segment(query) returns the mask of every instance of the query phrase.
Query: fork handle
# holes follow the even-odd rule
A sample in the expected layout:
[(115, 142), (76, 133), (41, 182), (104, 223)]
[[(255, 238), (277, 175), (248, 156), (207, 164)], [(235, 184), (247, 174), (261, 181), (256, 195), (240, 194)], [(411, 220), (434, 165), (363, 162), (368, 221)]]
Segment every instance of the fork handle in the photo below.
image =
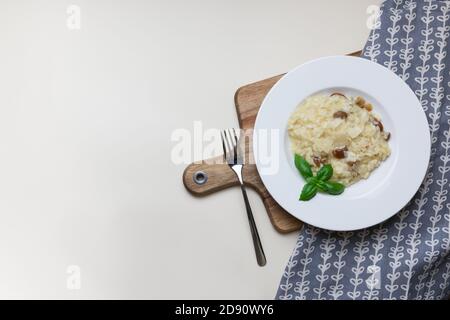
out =
[(258, 265), (262, 266), (266, 265), (266, 259), (259, 235), (253, 215), (251, 207), (248, 198), (245, 186), (242, 183), (240, 184), (245, 203), (248, 218), (253, 242), (256, 256)]

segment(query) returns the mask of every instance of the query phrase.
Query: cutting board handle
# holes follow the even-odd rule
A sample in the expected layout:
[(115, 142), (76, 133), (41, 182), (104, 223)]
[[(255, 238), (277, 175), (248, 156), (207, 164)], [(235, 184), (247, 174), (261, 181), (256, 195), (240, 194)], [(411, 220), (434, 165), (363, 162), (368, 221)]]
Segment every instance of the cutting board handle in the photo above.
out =
[(238, 180), (235, 174), (227, 164), (219, 163), (224, 161), (222, 157), (218, 157), (197, 163), (190, 164), (185, 170), (183, 176), (183, 182), (187, 190), (195, 196), (204, 196), (239, 184)]
[[(189, 192), (195, 196), (205, 196), (210, 194), (230, 187), (239, 185), (239, 182), (235, 174), (226, 163), (221, 165), (222, 157), (218, 157), (189, 165), (185, 170), (183, 176), (183, 181), (186, 188)], [(262, 183), (260, 179), (255, 165), (245, 165), (243, 168), (243, 179), (245, 185), (255, 190), (260, 196), (267, 211), (271, 213), (269, 217), (276, 230), (281, 233), (288, 233), (300, 229), (302, 223), (292, 216), (287, 214), (269, 194), (267, 190)]]

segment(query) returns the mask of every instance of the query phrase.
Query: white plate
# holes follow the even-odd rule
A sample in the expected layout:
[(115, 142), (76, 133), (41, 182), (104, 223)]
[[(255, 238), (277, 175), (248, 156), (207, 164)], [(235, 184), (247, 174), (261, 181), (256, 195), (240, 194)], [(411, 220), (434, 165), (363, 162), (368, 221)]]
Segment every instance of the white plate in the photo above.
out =
[[(361, 58), (342, 56), (333, 56), (312, 61), (302, 65), (287, 74), (273, 87), (264, 100), (258, 114), (255, 125), (253, 147), (258, 171), (264, 184), (274, 199), (288, 212), (304, 222), (321, 228), (340, 231), (361, 229), (377, 224), (387, 219), (404, 207), (417, 191), (427, 170), (430, 154), (430, 136), (427, 120), (420, 103), (415, 95), (405, 82), (385, 67)], [(318, 93), (330, 93), (336, 91), (351, 95), (361, 95), (373, 104), (375, 112), (381, 116), (386, 131), (391, 132), (390, 146), (392, 154), (368, 178), (348, 187), (342, 195), (336, 196), (320, 194), (308, 202), (298, 201), (300, 192), (305, 182), (294, 166), (287, 129), (288, 118), (299, 103), (309, 96)], [(270, 148), (267, 152), (267, 141)], [(272, 138), (267, 140), (266, 134)]]

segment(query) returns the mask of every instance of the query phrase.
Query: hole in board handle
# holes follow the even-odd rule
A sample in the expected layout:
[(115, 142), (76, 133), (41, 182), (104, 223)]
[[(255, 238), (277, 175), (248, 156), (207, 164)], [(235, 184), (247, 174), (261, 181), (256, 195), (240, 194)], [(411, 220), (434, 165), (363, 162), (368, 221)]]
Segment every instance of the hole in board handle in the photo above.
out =
[(201, 171), (196, 171), (193, 176), (193, 180), (196, 184), (201, 185), (205, 184), (207, 182), (208, 178), (208, 176), (205, 172)]

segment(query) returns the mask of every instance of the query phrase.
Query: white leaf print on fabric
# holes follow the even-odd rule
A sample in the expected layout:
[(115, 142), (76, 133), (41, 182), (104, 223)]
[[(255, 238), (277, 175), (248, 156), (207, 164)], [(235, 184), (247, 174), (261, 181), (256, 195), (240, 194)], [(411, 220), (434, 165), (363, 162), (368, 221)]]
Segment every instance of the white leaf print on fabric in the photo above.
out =
[[(450, 169), (448, 166), (450, 159), (448, 147), (446, 148), (449, 142), (448, 139), (449, 134), (448, 129), (445, 134), (447, 137), (446, 141), (441, 143), (445, 151), (443, 155), (438, 158), (443, 162), (438, 169), (441, 176), (435, 181), (438, 186), (432, 198), (433, 202), (432, 208), (434, 213), (430, 218), (431, 226), (426, 229), (432, 238), (424, 242), (431, 249), (426, 251), (424, 261), (428, 264), (424, 265), (423, 274), (418, 276), (419, 282), (416, 286), (417, 293), (416, 299), (422, 299), (421, 291), (425, 287), (423, 282), (429, 275), (429, 271), (438, 258), (440, 251), (435, 248), (440, 243), (436, 235), (440, 229), (438, 224), (441, 219), (441, 212), (447, 197), (448, 190), (446, 186), (448, 183), (446, 176)], [(432, 66), (436, 72), (436, 76), (430, 79), (436, 85), (431, 90), (430, 98), (435, 100), (430, 103), (433, 111), (429, 114), (432, 121), (430, 128), (433, 144), (437, 141), (436, 133), (440, 127), (439, 120), (441, 117), (441, 107), (444, 96), (444, 88), (442, 85), (443, 78), (442, 73), (445, 68), (444, 58), (446, 57), (446, 50), (450, 27), (447, 26), (449, 6), (441, 6), (442, 16), (437, 16), (437, 20), (441, 23), (435, 34), (438, 39), (436, 43), (440, 50), (433, 55), (437, 61)], [(428, 289), (425, 299), (429, 299), (431, 292), (431, 286)]]
[[(442, 245), (443, 252), (441, 256), (441, 263), (446, 261), (442, 275), (442, 283), (439, 284), (440, 293), (437, 298), (439, 300), (443, 299), (447, 297), (446, 293), (447, 293), (449, 289), (450, 275), (450, 261), (449, 257), (450, 249), (450, 203), (446, 205), (447, 212), (443, 215), (446, 223), (443, 229), (447, 236), (443, 238)], [(450, 120), (449, 123), (450, 125)]]
[(408, 11), (405, 16), (407, 23), (403, 25), (403, 29), (405, 33), (405, 37), (400, 40), (404, 47), (400, 51), (399, 58), (403, 60), (400, 64), (401, 70), (402, 68), (401, 78), (405, 81), (409, 80), (410, 74), (408, 71), (412, 64), (411, 61), (413, 58), (414, 49), (411, 45), (413, 42), (413, 38), (409, 35), (415, 30), (415, 26), (413, 23), (417, 15), (414, 11), (416, 9), (416, 5), (414, 1), (405, 1), (404, 9)]
[(376, 21), (375, 19), (374, 27), (369, 35), (368, 44), (365, 51), (364, 51), (363, 55), (368, 58), (373, 62), (377, 62), (377, 56), (380, 55), (381, 51), (380, 52), (381, 45), (376, 41), (379, 39), (380, 35), (378, 31), (379, 30), (381, 26), (381, 22), (380, 18), (383, 12), (383, 8), (380, 8), (380, 9), (377, 14)]
[(392, 300), (397, 299), (392, 295), (399, 289), (399, 285), (394, 283), (399, 279), (401, 274), (398, 270), (401, 266), (401, 260), (404, 256), (404, 248), (401, 244), (405, 237), (402, 232), (407, 226), (405, 220), (409, 213), (409, 210), (403, 209), (399, 214), (399, 221), (394, 223), (394, 228), (398, 231), (396, 235), (393, 235), (391, 239), (395, 244), (395, 246), (391, 247), (387, 257), (394, 260), (389, 262), (389, 266), (391, 267), (391, 272), (386, 276), (390, 283), (385, 286), (387, 291), (389, 292), (389, 299)]
[(415, 257), (419, 250), (419, 246), (421, 243), (421, 234), (418, 232), (422, 225), (420, 221), (421, 217), (425, 214), (425, 210), (423, 209), (428, 200), (425, 196), (429, 190), (432, 182), (432, 173), (428, 173), (423, 184), (419, 190), (419, 198), (414, 201), (414, 204), (418, 207), (412, 211), (413, 216), (417, 219), (408, 225), (411, 230), (412, 228), (412, 233), (407, 234), (406, 246), (408, 244), (407, 252), (409, 256), (404, 262), (408, 269), (402, 273), (407, 279), (406, 283), (401, 285), (401, 289), (404, 290), (404, 294), (400, 298), (405, 300), (409, 298), (409, 294), (410, 284), (412, 278), (415, 273), (414, 267), (419, 263), (419, 259)]
[(319, 282), (319, 287), (314, 289), (314, 291), (317, 295), (317, 300), (326, 299), (321, 296), (326, 290), (324, 284), (330, 276), (326, 275), (327, 270), (331, 267), (331, 263), (327, 261), (332, 257), (332, 250), (334, 250), (336, 246), (335, 243), (337, 238), (332, 237), (332, 232), (328, 231), (324, 232), (328, 234), (328, 237), (323, 239), (320, 245), (320, 250), (321, 248), (323, 252), (319, 255), (322, 259), (322, 263), (318, 265), (319, 271), (320, 269), (320, 274), (315, 277)]
[[(374, 232), (371, 237), (374, 242), (372, 245), (375, 254), (369, 255), (369, 258), (372, 262), (371, 268), (374, 270), (378, 269), (378, 262), (383, 258), (383, 254), (381, 252), (384, 246), (383, 242), (388, 238), (387, 233), (388, 229), (383, 227), (383, 224), (380, 224), (378, 228), (374, 230)], [(365, 295), (363, 299), (368, 300), (377, 300), (379, 291), (380, 290), (376, 289), (377, 283), (371, 283), (367, 291), (364, 292)]]
[(421, 51), (419, 57), (423, 64), (415, 69), (420, 72), (420, 77), (415, 78), (414, 80), (420, 84), (420, 89), (416, 90), (415, 92), (419, 99), (425, 111), (429, 110), (428, 109), (428, 100), (424, 99), (424, 96), (428, 93), (428, 89), (425, 86), (430, 79), (424, 75), (429, 71), (430, 67), (428, 63), (431, 57), (431, 53), (434, 48), (433, 44), (434, 40), (429, 38), (433, 33), (434, 28), (430, 25), (434, 20), (434, 16), (431, 15), (431, 10), (436, 9), (437, 5), (433, 5), (431, 1), (427, 1), (423, 8), (426, 13), (420, 20), (426, 25), (421, 31), (421, 35), (425, 37), (421, 41), (418, 50)]
[(447, 237), (443, 238), (442, 245), (443, 252), (441, 258), (441, 262), (449, 261), (445, 264), (445, 270), (443, 271), (442, 278), (443, 282), (439, 285), (440, 293), (437, 299), (440, 300), (446, 298), (446, 292), (449, 286), (450, 272), (450, 260), (448, 258), (450, 251), (450, 204), (445, 205), (447, 209), (447, 213), (444, 214), (444, 218), (447, 222), (445, 226), (441, 229), (447, 234)]
[(388, 56), (389, 60), (384, 62), (385, 66), (395, 72), (397, 71), (397, 61), (393, 59), (396, 55), (398, 51), (393, 48), (400, 40), (394, 36), (400, 31), (401, 27), (397, 24), (401, 19), (401, 14), (400, 16), (401, 11), (399, 8), (402, 3), (402, 0), (394, 0), (395, 6), (388, 11), (393, 14), (389, 17), (392, 22), (392, 26), (387, 28), (387, 30), (390, 35), (391, 36), (385, 40), (389, 47), (389, 50), (384, 50), (384, 54)]
[(332, 275), (331, 278), (334, 282), (330, 287), (328, 294), (333, 297), (334, 300), (336, 300), (345, 293), (343, 291), (344, 285), (339, 283), (345, 275), (340, 271), (345, 265), (347, 263), (343, 259), (349, 250), (345, 247), (350, 243), (350, 239), (354, 232), (339, 232), (338, 235), (341, 239), (338, 241), (339, 247), (340, 245), (339, 251), (335, 252), (338, 260), (332, 264), (336, 269), (336, 274)]
[(295, 299), (298, 300), (306, 300), (306, 294), (310, 289), (309, 287), (310, 281), (306, 280), (307, 276), (310, 274), (310, 270), (306, 268), (313, 260), (309, 255), (314, 251), (315, 247), (313, 244), (316, 240), (316, 236), (321, 230), (310, 226), (307, 226), (305, 232), (308, 236), (306, 240), (306, 246), (303, 250), (304, 257), (299, 260), (303, 268), (296, 273), (300, 277), (300, 281), (296, 282), (296, 286), (293, 290), (298, 294)]
[[(421, 234), (418, 232), (422, 225), (421, 219), (425, 212), (423, 208), (428, 201), (427, 195), (433, 182), (433, 172), (430, 170), (434, 164), (430, 161), (429, 170), (424, 183), (420, 191), (420, 197), (414, 202), (418, 208), (412, 211), (416, 219), (409, 227), (414, 231), (409, 234), (406, 243), (411, 247), (406, 250), (410, 254), (409, 259), (404, 262), (410, 269), (403, 273), (407, 279), (407, 283), (401, 287), (406, 291), (402, 297), (402, 299), (409, 299), (409, 294), (411, 278), (415, 273), (414, 267), (418, 264), (419, 259), (414, 257), (419, 251), (419, 246), (421, 243)], [(429, 91), (425, 86), (430, 79), (426, 75), (430, 69), (429, 61), (431, 57), (431, 53), (434, 48), (433, 44), (434, 40), (430, 37), (433, 33), (434, 29), (431, 24), (435, 19), (431, 12), (437, 8), (437, 5), (432, 3), (432, 1), (426, 1), (423, 7), (425, 14), (420, 19), (424, 26), (420, 34), (424, 37), (420, 42), (418, 49), (421, 52), (419, 56), (422, 64), (415, 69), (421, 74), (413, 80), (420, 84), (420, 89), (415, 91), (424, 110), (428, 111), (428, 101), (425, 97)]]
[(292, 255), (288, 263), (283, 276), (285, 280), (284, 283), (279, 286), (283, 293), (279, 296), (280, 301), (281, 300), (289, 300), (293, 298), (293, 295), (289, 293), (289, 291), (293, 286), (293, 285), (290, 281), (291, 278), (295, 275), (295, 271), (293, 271), (293, 268), (297, 265), (298, 261), (296, 259), (300, 251), (300, 248), (303, 244), (304, 235), (300, 235), (298, 239)]
[(366, 239), (370, 232), (367, 228), (357, 233), (359, 238), (356, 242), (353, 251), (356, 255), (355, 254), (354, 261), (356, 262), (356, 266), (352, 267), (351, 271), (354, 273), (354, 277), (349, 280), (352, 286), (353, 286), (353, 290), (347, 293), (348, 297), (355, 300), (361, 296), (361, 291), (357, 289), (364, 281), (361, 276), (365, 269), (363, 265), (362, 265), (366, 259), (365, 255), (370, 251), (369, 246), (370, 242)]

